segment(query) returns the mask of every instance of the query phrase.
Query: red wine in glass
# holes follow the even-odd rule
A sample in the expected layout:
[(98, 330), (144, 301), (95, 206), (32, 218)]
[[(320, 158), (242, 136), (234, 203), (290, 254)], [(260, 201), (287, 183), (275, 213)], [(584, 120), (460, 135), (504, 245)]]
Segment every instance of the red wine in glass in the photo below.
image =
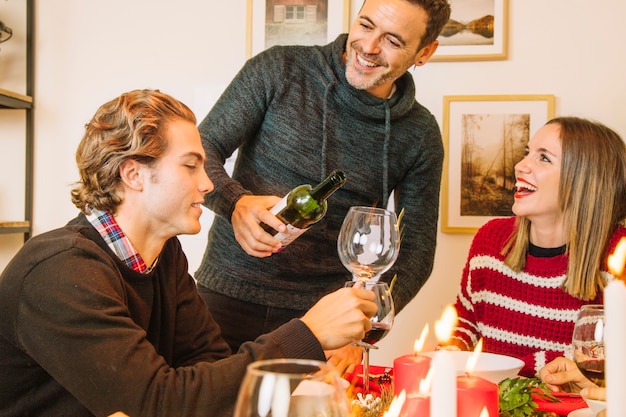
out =
[(364, 392), (369, 392), (369, 349), (378, 349), (374, 344), (383, 338), (389, 332), (392, 327), (395, 315), (395, 310), (390, 290), (388, 286), (385, 282), (376, 282), (350, 281), (345, 284), (346, 287), (359, 286), (363, 288), (374, 292), (375, 295), (374, 300), (378, 308), (376, 314), (370, 318), (372, 329), (366, 333), (363, 339), (355, 344), (364, 348), (363, 367), (363, 384)]
[(372, 345), (379, 341), (391, 330), (392, 324), (388, 323), (372, 323), (372, 329), (366, 333), (362, 341), (365, 343)]
[(591, 360), (577, 362), (577, 366), (585, 377), (600, 387), (605, 387), (605, 359), (593, 359)]
[(573, 348), (573, 359), (582, 373), (591, 381), (600, 387), (604, 387), (605, 371), (604, 321), (604, 310), (602, 305), (595, 305), (591, 304), (582, 306), (579, 311), (574, 327), (572, 342)]

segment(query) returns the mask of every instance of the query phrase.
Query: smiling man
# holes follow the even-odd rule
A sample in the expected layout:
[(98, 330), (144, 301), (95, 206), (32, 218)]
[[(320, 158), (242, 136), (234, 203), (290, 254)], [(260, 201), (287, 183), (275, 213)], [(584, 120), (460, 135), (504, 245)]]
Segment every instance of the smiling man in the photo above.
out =
[[(393, 297), (399, 311), (416, 295), (431, 273), (435, 254), (443, 148), (440, 130), (435, 117), (417, 101), (414, 81), (407, 69), (424, 65), (438, 48), (437, 37), (451, 15), (447, 0), (366, 0), (348, 33), (323, 46), (276, 46), (250, 59), (236, 76), (199, 127), (207, 159), (205, 167), (215, 186), (215, 192), (207, 195), (206, 203), (217, 215), (210, 231), (204, 259), (195, 275), (201, 292), (232, 349), (299, 315), (325, 294), (342, 286), (351, 276), (338, 259), (336, 243), (342, 221), (349, 208), (356, 205), (387, 207), (393, 191), (395, 211), (404, 210), (404, 234), (398, 260), (382, 279), (388, 283), (397, 274)], [(319, 183), (335, 168), (346, 172), (348, 182), (331, 196), (325, 218), (281, 251), (280, 242), (262, 229), (261, 222), (283, 232), (286, 226), (269, 211), (285, 194), (298, 185)], [(340, 352), (327, 352), (330, 361), (342, 370), (351, 368), (361, 360), (361, 348), (349, 347)], [(237, 149), (238, 159), (231, 177), (224, 169), (224, 163)]]
[[(432, 34), (425, 38), (428, 25), (429, 13), (420, 6), (420, 2), (376, 0), (368, 0), (364, 4), (349, 33), (346, 48), (346, 78), (353, 87), (363, 90), (379, 98), (391, 97), (397, 79), (403, 76), (412, 65), (421, 66), (427, 62), (437, 49), (438, 41), (432, 39)], [(411, 15), (411, 19), (403, 18)]]
[(102, 105), (88, 124), (76, 154), (80, 178), (72, 192), (72, 201), (81, 212), (65, 226), (30, 238), (0, 276), (0, 416), (49, 416), (82, 417), (103, 416), (120, 410), (130, 416), (232, 416), (236, 397), (248, 364), (255, 360), (284, 357), (324, 360), (324, 349), (335, 349), (361, 339), (371, 327), (369, 318), (377, 311), (372, 291), (345, 287), (324, 298), (304, 314), (243, 347), (233, 356), (198, 293), (177, 235), (199, 233), (202, 198), (214, 188), (203, 167), (205, 157), (193, 112), (175, 98), (154, 90), (132, 90)]

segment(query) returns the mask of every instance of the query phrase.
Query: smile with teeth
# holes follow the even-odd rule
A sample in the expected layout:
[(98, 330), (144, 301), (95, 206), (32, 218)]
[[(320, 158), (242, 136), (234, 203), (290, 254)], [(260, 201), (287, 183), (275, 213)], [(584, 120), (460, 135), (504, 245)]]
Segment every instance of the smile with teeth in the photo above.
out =
[(356, 53), (357, 60), (360, 65), (368, 67), (376, 67), (377, 65), (378, 64), (369, 61), (362, 57), (361, 55), (357, 54)]
[(537, 191), (537, 187), (531, 185), (525, 182), (518, 181), (515, 183), (515, 187), (517, 188), (516, 192), (518, 193), (523, 192), (521, 193), (528, 192), (532, 192)]

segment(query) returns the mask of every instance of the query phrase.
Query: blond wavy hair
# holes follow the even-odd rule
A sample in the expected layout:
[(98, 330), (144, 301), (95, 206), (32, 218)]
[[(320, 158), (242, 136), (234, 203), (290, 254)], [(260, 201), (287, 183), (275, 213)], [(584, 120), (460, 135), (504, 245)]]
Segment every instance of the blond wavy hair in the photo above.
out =
[(85, 214), (92, 208), (114, 212), (122, 200), (119, 191), (119, 170), (123, 162), (130, 158), (146, 164), (154, 164), (167, 149), (166, 127), (169, 122), (182, 119), (196, 124), (196, 117), (186, 105), (168, 95), (155, 90), (144, 89), (127, 92), (101, 106), (90, 121), (86, 125), (84, 135), (76, 151), (76, 160), (80, 179), (71, 191), (71, 198), (74, 205)]

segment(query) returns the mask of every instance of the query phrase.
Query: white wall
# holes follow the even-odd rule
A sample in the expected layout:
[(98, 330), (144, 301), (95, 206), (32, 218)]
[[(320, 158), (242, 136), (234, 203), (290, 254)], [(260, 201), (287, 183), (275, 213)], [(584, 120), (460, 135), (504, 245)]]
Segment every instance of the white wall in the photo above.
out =
[[(36, 2), (36, 64), (35, 199), (34, 234), (62, 225), (77, 213), (69, 198), (70, 184), (76, 180), (74, 153), (85, 124), (99, 105), (127, 90), (138, 88), (158, 88), (184, 101), (202, 118), (214, 100), (245, 60), (245, 0), (221, 1), (180, 0), (176, 2), (161, 0), (58, 0)], [(432, 63), (413, 71), (417, 86), (417, 98), (441, 121), (444, 95), (477, 94), (554, 94), (557, 98), (557, 115), (581, 115), (601, 120), (626, 138), (626, 117), (621, 117), (626, 107), (626, 63), (622, 43), (626, 36), (622, 18), (626, 13), (626, 4), (621, 0), (590, 1), (586, 0), (510, 0), (509, 58), (504, 61), (480, 62)], [(424, 288), (399, 316), (393, 330), (372, 355), (372, 364), (391, 365), (394, 357), (410, 352), (425, 323), (432, 324), (446, 304), (453, 301), (472, 235), (439, 234), (434, 273)], [(204, 218), (205, 229), (198, 235), (182, 239), (190, 261), (190, 272), (195, 271), (204, 250), (205, 235), (212, 216), (207, 211)], [(352, 16), (361, 0), (354, 0)], [(0, 267), (7, 262), (0, 258)]]

